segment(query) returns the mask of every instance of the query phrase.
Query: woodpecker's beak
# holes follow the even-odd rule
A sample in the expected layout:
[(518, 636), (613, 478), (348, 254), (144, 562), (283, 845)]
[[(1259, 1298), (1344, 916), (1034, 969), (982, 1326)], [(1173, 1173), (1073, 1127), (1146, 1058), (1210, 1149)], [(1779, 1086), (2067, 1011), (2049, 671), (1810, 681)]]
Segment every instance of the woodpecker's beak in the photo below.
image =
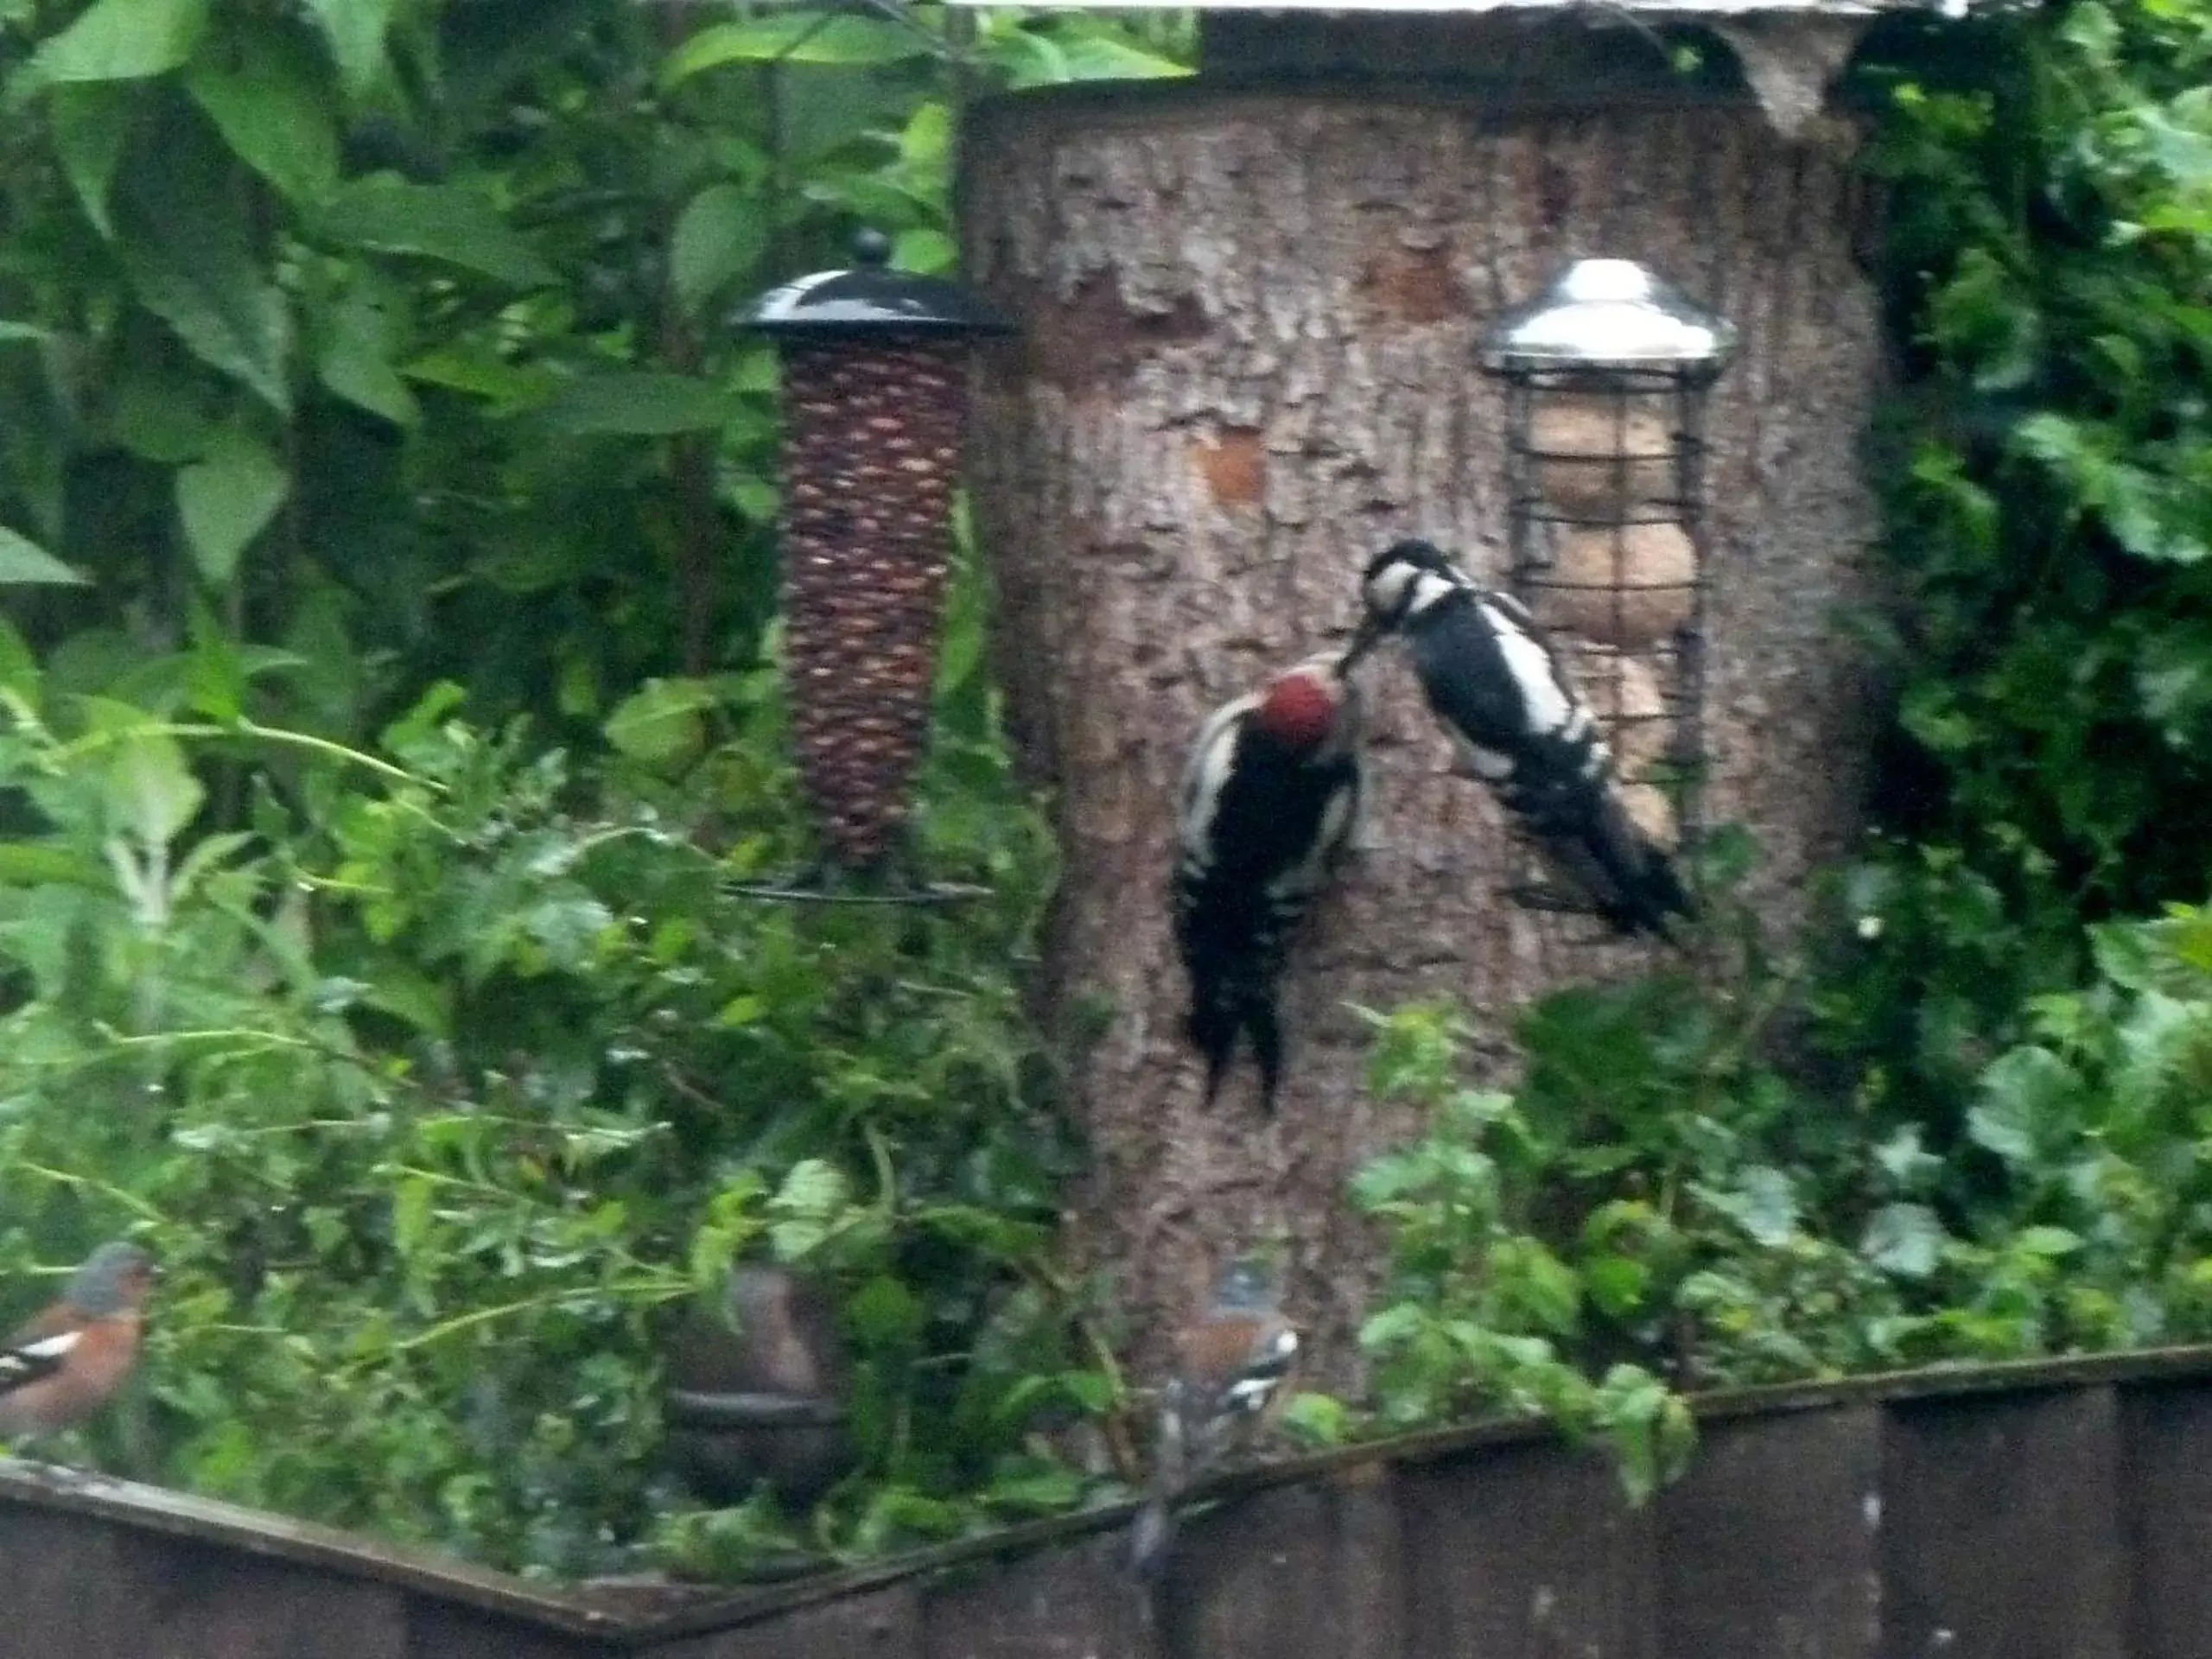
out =
[(1382, 637), (1382, 626), (1371, 612), (1363, 616), (1349, 645), (1338, 661), (1338, 671), (1340, 677), (1350, 673)]

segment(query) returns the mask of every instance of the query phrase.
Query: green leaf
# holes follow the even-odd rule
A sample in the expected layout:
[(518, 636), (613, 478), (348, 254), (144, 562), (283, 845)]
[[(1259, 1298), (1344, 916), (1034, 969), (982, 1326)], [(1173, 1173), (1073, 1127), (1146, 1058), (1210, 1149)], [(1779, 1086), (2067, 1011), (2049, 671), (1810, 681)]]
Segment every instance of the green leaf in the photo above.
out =
[(2044, 1136), (2071, 1123), (2082, 1086), (2081, 1076), (2059, 1056), (2038, 1046), (2024, 1046), (2000, 1057), (1986, 1069), (1980, 1080), (1980, 1100), (1968, 1113), (1968, 1135), (1974, 1142), (2010, 1163), (2032, 1164)]
[(2080, 1235), (2068, 1229), (2049, 1225), (2035, 1225), (2024, 1229), (2011, 1241), (2011, 1249), (2016, 1253), (2045, 1258), (2056, 1258), (2072, 1254), (2082, 1248), (2084, 1242)]
[(199, 810), (205, 791), (193, 773), (178, 743), (162, 732), (143, 730), (127, 734), (118, 741), (105, 770), (105, 793), (111, 821), (130, 827), (144, 847), (165, 847), (181, 834)]
[(403, 326), (392, 303), (364, 283), (339, 296), (322, 318), (316, 371), (326, 386), (335, 395), (401, 427), (411, 427), (420, 418), (420, 405), (395, 365), (404, 347)]
[(671, 372), (632, 370), (571, 378), (543, 409), (544, 418), (556, 429), (572, 434), (655, 435), (719, 429), (728, 417), (732, 401), (721, 388), (704, 380)]
[(109, 869), (79, 849), (49, 842), (0, 841), (0, 886), (18, 887), (59, 884), (103, 891), (111, 884)]
[(1324, 1447), (1344, 1444), (1352, 1437), (1353, 1415), (1342, 1401), (1331, 1395), (1316, 1391), (1302, 1391), (1289, 1397), (1276, 1418), (1281, 1427), (1295, 1440), (1308, 1446)]
[(1580, 1270), (1585, 1289), (1591, 1301), (1609, 1317), (1618, 1319), (1633, 1314), (1642, 1304), (1652, 1274), (1645, 1263), (1626, 1255), (1605, 1255), (1585, 1261)]
[(207, 582), (219, 586), (231, 582), (243, 552), (267, 526), (290, 490), (289, 478), (283, 464), (257, 440), (243, 431), (226, 429), (200, 461), (180, 470), (176, 477), (176, 499), (181, 518), (200, 572)]
[(1936, 1213), (1925, 1205), (1909, 1202), (1889, 1205), (1872, 1215), (1859, 1247), (1861, 1252), (1875, 1267), (1906, 1278), (1924, 1278), (1936, 1268), (1946, 1235)]
[(894, 244), (893, 264), (900, 270), (925, 274), (937, 274), (950, 270), (957, 259), (957, 247), (950, 236), (934, 228), (917, 227), (900, 232)]
[(1194, 73), (1192, 67), (1104, 34), (1088, 34), (1059, 42), (1067, 78), (1072, 80), (1119, 79), (1154, 79), (1188, 76)]
[(38, 703), (42, 672), (37, 656), (18, 629), (3, 615), (0, 615), (0, 690), (12, 694), (34, 708)]
[(930, 49), (927, 41), (908, 27), (886, 20), (851, 16), (824, 18), (816, 10), (799, 10), (767, 17), (712, 26), (691, 36), (670, 54), (661, 71), (662, 84), (671, 86), (706, 70), (728, 64), (779, 61), (823, 64), (869, 65), (900, 61), (925, 54)]
[(715, 706), (717, 699), (707, 682), (693, 679), (653, 679), (616, 707), (604, 726), (607, 741), (620, 753), (652, 766), (669, 767), (690, 760), (703, 750), (707, 736), (702, 712)]
[(88, 579), (14, 530), (0, 526), (0, 585), (87, 585)]
[(99, 0), (63, 30), (43, 43), (32, 61), (29, 73), (35, 80), (48, 83), (99, 82), (139, 79), (165, 73), (188, 61), (206, 26), (210, 0)]
[(48, 100), (47, 115), (56, 155), (88, 219), (105, 238), (114, 234), (109, 200), (116, 174), (132, 131), (133, 102), (125, 88), (111, 85), (87, 84), (57, 88)]
[(520, 289), (550, 284), (558, 277), (529, 244), (505, 223), (490, 199), (464, 188), (415, 184), (373, 177), (348, 184), (326, 202), (312, 220), (318, 236), (335, 245), (435, 259)]
[(753, 270), (766, 247), (766, 228), (761, 200), (753, 194), (726, 182), (704, 188), (687, 204), (672, 232), (670, 258), (671, 280), (678, 301), (687, 313), (695, 315), (734, 281)]
[(205, 60), (192, 67), (186, 86), (237, 156), (296, 204), (312, 203), (334, 187), (339, 175), (339, 149), (326, 98), (315, 84), (315, 65), (289, 46), (288, 37), (256, 30), (237, 41), (232, 60), (219, 65)]
[(227, 154), (203, 119), (187, 114), (135, 146), (116, 201), (117, 248), (133, 287), (147, 308), (169, 324), (183, 344), (204, 362), (248, 386), (276, 411), (289, 416), (290, 399), (285, 365), (290, 342), (289, 307), (264, 268)]
[(1732, 1213), (1755, 1242), (1770, 1248), (1786, 1243), (1797, 1230), (1799, 1212), (1796, 1193), (1787, 1176), (1777, 1169), (1761, 1165), (1745, 1170), (1739, 1180), (1737, 1195), (1741, 1203)]
[(333, 57), (347, 91), (357, 97), (372, 86), (384, 74), (386, 65), (385, 41), (398, 0), (307, 0), (307, 5), (327, 35)]

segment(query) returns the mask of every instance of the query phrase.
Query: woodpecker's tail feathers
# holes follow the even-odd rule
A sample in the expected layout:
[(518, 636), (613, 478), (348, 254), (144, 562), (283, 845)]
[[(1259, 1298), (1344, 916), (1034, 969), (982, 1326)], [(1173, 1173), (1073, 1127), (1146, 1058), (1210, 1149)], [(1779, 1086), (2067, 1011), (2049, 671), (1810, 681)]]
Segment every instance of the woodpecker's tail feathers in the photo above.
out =
[(1624, 933), (1650, 933), (1678, 945), (1681, 942), (1671, 924), (1671, 918), (1694, 918), (1697, 908), (1667, 853), (1635, 824), (1616, 793), (1609, 791), (1601, 799), (1586, 847), (1603, 879), (1596, 890), (1603, 912)]
[(1284, 1046), (1273, 984), (1249, 984), (1230, 981), (1193, 986), (1186, 1027), (1187, 1037), (1206, 1065), (1205, 1103), (1213, 1103), (1231, 1065), (1239, 1036), (1248, 1037), (1259, 1071), (1263, 1105), (1271, 1112), (1283, 1067)]
[(1211, 1105), (1217, 1094), (1231, 1063), (1241, 1022), (1234, 997), (1220, 983), (1193, 983), (1186, 1025), (1187, 1038), (1204, 1059), (1206, 1069), (1205, 1103)]

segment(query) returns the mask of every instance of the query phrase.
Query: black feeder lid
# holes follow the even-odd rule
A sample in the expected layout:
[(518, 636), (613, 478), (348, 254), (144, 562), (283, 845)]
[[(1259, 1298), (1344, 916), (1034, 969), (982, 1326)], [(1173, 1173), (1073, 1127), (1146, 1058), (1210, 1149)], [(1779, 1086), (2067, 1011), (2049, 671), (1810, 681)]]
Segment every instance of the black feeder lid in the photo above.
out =
[(1014, 323), (963, 286), (945, 279), (888, 270), (891, 240), (879, 231), (860, 231), (853, 243), (855, 268), (820, 271), (787, 282), (762, 294), (738, 318), (738, 327), (776, 337), (861, 339), (897, 334), (950, 338), (1013, 334)]

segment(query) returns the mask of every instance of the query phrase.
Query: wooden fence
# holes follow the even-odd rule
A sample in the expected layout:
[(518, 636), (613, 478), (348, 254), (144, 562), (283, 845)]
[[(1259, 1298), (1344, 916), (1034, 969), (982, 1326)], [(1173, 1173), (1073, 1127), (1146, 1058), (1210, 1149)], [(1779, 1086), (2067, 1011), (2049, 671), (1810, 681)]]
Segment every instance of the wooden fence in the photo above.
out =
[(852, 1572), (748, 1592), (546, 1588), (309, 1526), (109, 1479), (0, 1461), (0, 1659), (2212, 1659), (2212, 1348), (1946, 1371), (1710, 1396), (1699, 1403), (1702, 1443), (1692, 1472), (1646, 1509), (1629, 1510), (1606, 1465), (1521, 1425), (1426, 1435), (1242, 1472), (1216, 1484), (1217, 1506), (1185, 1523), (1151, 1635), (1116, 1567), (1125, 1510), (1069, 1518)]

